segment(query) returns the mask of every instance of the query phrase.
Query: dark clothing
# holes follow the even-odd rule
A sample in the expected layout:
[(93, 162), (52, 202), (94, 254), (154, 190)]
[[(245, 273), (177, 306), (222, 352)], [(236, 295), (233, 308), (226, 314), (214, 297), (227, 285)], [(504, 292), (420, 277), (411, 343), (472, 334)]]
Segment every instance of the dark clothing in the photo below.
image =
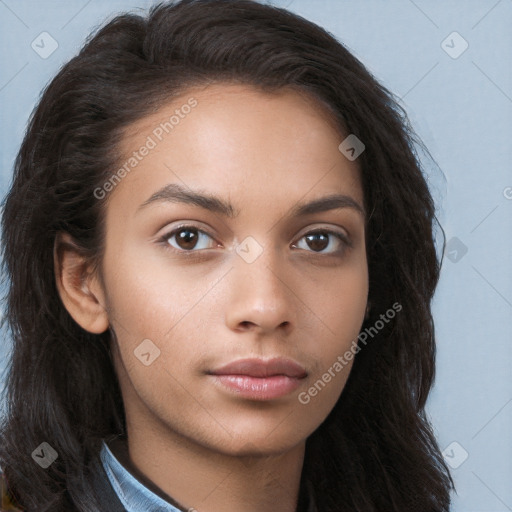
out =
[[(100, 503), (104, 504), (104, 508), (101, 509), (107, 512), (130, 512), (124, 506), (111, 483), (110, 479), (105, 470), (103, 463), (98, 462), (93, 473), (93, 478), (92, 482), (95, 492), (100, 499)], [(297, 512), (318, 512), (314, 502), (312, 489), (310, 485), (301, 487)], [(1, 512), (26, 512), (21, 508), (17, 507), (13, 499), (9, 494), (7, 484), (4, 479), (2, 473), (0, 473), (1, 491)], [(123, 465), (123, 468), (132, 476), (138, 480), (138, 485), (145, 486), (128, 468)], [(187, 511), (176, 506), (174, 500), (171, 504), (179, 510)], [(30, 512), (39, 512), (37, 511), (27, 511)], [(146, 511), (151, 512), (151, 510)]]

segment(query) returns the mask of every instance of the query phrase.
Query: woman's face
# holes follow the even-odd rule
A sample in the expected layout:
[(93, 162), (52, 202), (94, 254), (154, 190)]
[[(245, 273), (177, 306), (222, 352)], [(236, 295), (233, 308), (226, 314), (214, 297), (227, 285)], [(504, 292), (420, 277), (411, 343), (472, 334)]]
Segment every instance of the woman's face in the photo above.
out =
[[(333, 371), (338, 358), (351, 348), (363, 322), (368, 292), (368, 278), (364, 230), (363, 195), (357, 162), (346, 159), (338, 148), (344, 137), (335, 130), (321, 106), (291, 90), (271, 95), (243, 85), (218, 84), (192, 90), (129, 128), (122, 143), (126, 164), (109, 196), (106, 217), (106, 247), (102, 268), (104, 295), (110, 323), (117, 336), (114, 358), (125, 405), (128, 429), (152, 435), (156, 432), (176, 435), (221, 453), (241, 454), (256, 446), (261, 452), (276, 453), (300, 444), (318, 427), (335, 405), (348, 377), (352, 362)], [(307, 205), (336, 194), (338, 198), (308, 209)]]

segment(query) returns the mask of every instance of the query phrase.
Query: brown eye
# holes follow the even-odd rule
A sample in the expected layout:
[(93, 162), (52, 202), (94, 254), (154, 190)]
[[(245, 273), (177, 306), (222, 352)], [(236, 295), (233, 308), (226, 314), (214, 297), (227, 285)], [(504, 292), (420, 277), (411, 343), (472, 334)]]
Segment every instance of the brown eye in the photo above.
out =
[[(213, 243), (205, 247), (204, 246), (205, 239), (213, 240), (211, 236), (205, 232), (193, 226), (180, 226), (164, 236), (161, 240), (165, 241), (175, 249), (181, 251), (191, 252), (195, 249), (205, 249), (213, 247)], [(174, 244), (172, 242), (174, 238)]]
[(320, 252), (324, 250), (329, 244), (329, 235), (324, 233), (316, 233), (310, 234), (305, 236), (307, 243), (310, 248), (316, 252)]
[(306, 242), (303, 247), (299, 247), (299, 243), (294, 246), (302, 249), (306, 244), (306, 250), (314, 253), (330, 255), (334, 255), (343, 253), (347, 246), (351, 246), (345, 235), (329, 230), (316, 230), (305, 235), (299, 240), (305, 240)]
[(177, 243), (181, 249), (188, 250), (194, 249), (194, 248), (197, 243), (198, 238), (198, 234), (197, 230), (186, 228), (184, 228), (179, 230), (176, 234), (176, 239)]

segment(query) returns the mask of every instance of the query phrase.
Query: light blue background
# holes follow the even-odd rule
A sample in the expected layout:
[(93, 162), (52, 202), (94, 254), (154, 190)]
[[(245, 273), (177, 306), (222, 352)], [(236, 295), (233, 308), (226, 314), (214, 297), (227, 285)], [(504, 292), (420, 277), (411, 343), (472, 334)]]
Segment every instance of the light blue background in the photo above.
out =
[[(434, 306), (438, 342), (437, 381), (427, 407), (443, 450), (455, 441), (458, 445), (447, 453), (447, 459), (454, 465), (466, 451), (469, 456), (453, 473), (459, 495), (454, 496), (453, 512), (503, 512), (512, 510), (512, 341), (512, 241), (512, 158), (512, 0), (447, 1), (405, 0), (276, 0), (273, 4), (286, 7), (326, 28), (348, 46), (379, 80), (401, 98), (415, 128), (440, 167), (427, 164), (440, 206), (439, 216), (449, 242), (455, 236), (469, 249), (457, 263), (445, 258)], [(0, 54), (1, 162), (0, 187), (3, 196), (10, 182), (13, 162), (29, 116), (43, 87), (65, 61), (75, 55), (90, 31), (119, 11), (148, 7), (153, 2), (112, 0), (70, 1), (28, 1), (0, 0)], [(45, 30), (58, 42), (58, 49), (47, 59), (40, 58), (31, 47), (32, 41)], [(470, 44), (467, 50), (455, 60), (440, 45), (455, 30)], [(457, 50), (462, 47), (453, 36), (446, 42)], [(1, 344), (2, 359), (10, 347), (6, 338)]]

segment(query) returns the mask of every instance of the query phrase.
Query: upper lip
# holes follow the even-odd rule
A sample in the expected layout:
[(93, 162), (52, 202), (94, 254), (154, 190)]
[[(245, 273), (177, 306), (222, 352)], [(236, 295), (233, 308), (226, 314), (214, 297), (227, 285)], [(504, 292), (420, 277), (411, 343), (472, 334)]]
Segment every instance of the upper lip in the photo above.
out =
[(282, 375), (294, 378), (304, 378), (307, 374), (306, 370), (298, 363), (290, 359), (284, 358), (275, 358), (266, 360), (255, 358), (247, 358), (234, 361), (210, 372), (215, 375), (243, 375), (253, 377), (261, 377), (259, 378)]

